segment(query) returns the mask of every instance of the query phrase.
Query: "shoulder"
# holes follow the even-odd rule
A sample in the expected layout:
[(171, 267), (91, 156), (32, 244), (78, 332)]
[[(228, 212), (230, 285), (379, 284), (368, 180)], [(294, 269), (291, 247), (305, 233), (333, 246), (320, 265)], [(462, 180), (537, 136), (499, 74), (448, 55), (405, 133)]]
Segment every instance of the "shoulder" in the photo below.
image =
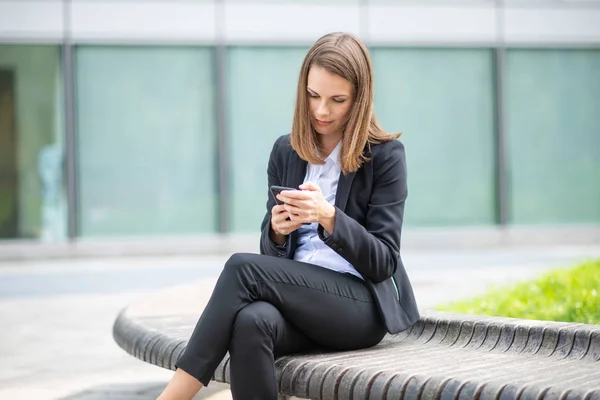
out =
[(281, 151), (286, 150), (288, 151), (292, 149), (291, 147), (290, 140), (290, 134), (285, 134), (287, 135), (282, 135), (277, 138), (274, 144), (273, 150), (279, 150)]
[(270, 163), (281, 164), (286, 162), (289, 158), (290, 152), (294, 151), (293, 150), (290, 143), (290, 136), (289, 134), (283, 135), (277, 138), (274, 143), (270, 155)]
[(389, 183), (392, 182), (399, 182), (405, 189), (406, 185), (406, 163), (404, 146), (402, 142), (397, 139), (394, 139), (389, 141), (380, 143), (371, 147), (371, 157), (373, 176), (376, 181)]
[(290, 151), (292, 151), (292, 148), (290, 142), (290, 134), (286, 134), (279, 137), (274, 142), (271, 154), (273, 156), (282, 154), (286, 154)]
[(405, 156), (405, 151), (403, 143), (399, 139), (395, 139), (372, 145), (371, 146), (369, 158), (371, 158), (375, 165), (384, 162), (403, 161)]

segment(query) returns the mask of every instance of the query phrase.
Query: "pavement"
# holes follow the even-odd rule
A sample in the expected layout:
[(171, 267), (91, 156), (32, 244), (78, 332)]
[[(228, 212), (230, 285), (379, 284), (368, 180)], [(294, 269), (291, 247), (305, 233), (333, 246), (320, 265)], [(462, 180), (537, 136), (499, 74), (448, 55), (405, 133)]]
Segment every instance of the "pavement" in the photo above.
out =
[[(192, 285), (207, 299), (227, 256), (177, 256), (157, 255), (152, 257), (82, 257), (67, 259), (32, 259), (16, 261), (0, 261), (0, 399), (53, 400), (146, 400), (155, 399), (171, 376), (172, 372), (142, 362), (127, 354), (116, 345), (112, 337), (112, 323), (121, 309), (149, 295)], [(403, 257), (421, 309), (430, 309), (440, 304), (477, 295), (491, 286), (507, 284), (536, 276), (552, 268), (563, 268), (585, 259), (600, 258), (600, 243), (582, 246), (498, 246), (459, 251), (428, 249), (404, 251)], [(213, 383), (200, 393), (197, 399), (228, 400), (232, 397), (226, 385)]]

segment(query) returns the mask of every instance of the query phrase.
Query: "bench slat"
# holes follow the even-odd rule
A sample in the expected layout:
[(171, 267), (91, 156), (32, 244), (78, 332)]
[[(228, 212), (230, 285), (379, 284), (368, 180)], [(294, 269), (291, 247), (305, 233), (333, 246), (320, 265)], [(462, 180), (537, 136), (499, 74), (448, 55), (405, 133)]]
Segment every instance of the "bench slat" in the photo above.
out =
[[(424, 313), (420, 321), (408, 330), (398, 335), (388, 335), (376, 347), (350, 352), (313, 353), (281, 357), (275, 362), (280, 394), (315, 399), (483, 399), (559, 399), (600, 400), (600, 326), (465, 315), (432, 311)], [(115, 321), (113, 333), (117, 344), (130, 354), (148, 363), (171, 369), (185, 348), (187, 338), (192, 332), (196, 317), (188, 315), (148, 318), (125, 309)], [(215, 372), (213, 380), (230, 383), (229, 358), (227, 355)]]

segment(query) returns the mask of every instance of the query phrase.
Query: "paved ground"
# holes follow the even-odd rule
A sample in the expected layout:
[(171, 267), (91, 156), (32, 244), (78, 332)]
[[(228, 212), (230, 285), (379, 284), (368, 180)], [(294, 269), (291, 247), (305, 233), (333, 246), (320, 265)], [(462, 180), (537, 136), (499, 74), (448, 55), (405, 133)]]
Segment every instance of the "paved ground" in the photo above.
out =
[[(150, 258), (107, 258), (17, 262), (0, 262), (0, 399), (53, 400), (97, 400), (101, 399), (140, 400), (155, 399), (172, 372), (146, 364), (129, 356), (114, 343), (111, 331), (114, 318), (122, 308), (147, 294), (197, 281), (208, 297), (226, 257), (160, 257)], [(454, 252), (433, 250), (404, 252), (404, 259), (421, 308), (426, 309), (451, 300), (476, 294), (490, 285), (510, 282), (534, 276), (552, 267), (562, 267), (587, 258), (600, 257), (600, 245), (582, 247), (496, 248), (485, 250)], [(221, 386), (211, 384), (210, 390), (202, 391), (199, 398), (230, 399), (229, 393)]]

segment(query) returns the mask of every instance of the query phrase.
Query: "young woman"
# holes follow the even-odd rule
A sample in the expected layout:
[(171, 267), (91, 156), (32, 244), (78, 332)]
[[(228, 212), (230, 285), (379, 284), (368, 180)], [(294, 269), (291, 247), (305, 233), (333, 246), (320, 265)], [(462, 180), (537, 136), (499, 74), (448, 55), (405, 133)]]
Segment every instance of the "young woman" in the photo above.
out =
[(386, 133), (379, 126), (373, 114), (373, 71), (368, 50), (356, 36), (343, 33), (331, 33), (319, 39), (307, 53), (300, 72), (292, 132), (275, 141), (268, 165), (268, 186), (285, 186), (300, 190), (284, 190), (274, 198), (269, 194), (266, 214), (262, 224), (260, 254), (234, 254), (226, 263), (210, 299), (196, 326), (185, 351), (176, 364), (177, 370), (159, 399), (190, 399), (207, 384), (228, 350), (231, 358), (231, 388), (234, 399), (277, 400), (274, 360), (278, 356), (317, 348), (348, 350), (370, 347), (380, 342), (386, 332), (396, 333), (406, 329), (418, 320), (419, 316), (412, 289), (400, 257), (401, 230), (405, 200), (407, 195), (404, 147), (396, 135)]

